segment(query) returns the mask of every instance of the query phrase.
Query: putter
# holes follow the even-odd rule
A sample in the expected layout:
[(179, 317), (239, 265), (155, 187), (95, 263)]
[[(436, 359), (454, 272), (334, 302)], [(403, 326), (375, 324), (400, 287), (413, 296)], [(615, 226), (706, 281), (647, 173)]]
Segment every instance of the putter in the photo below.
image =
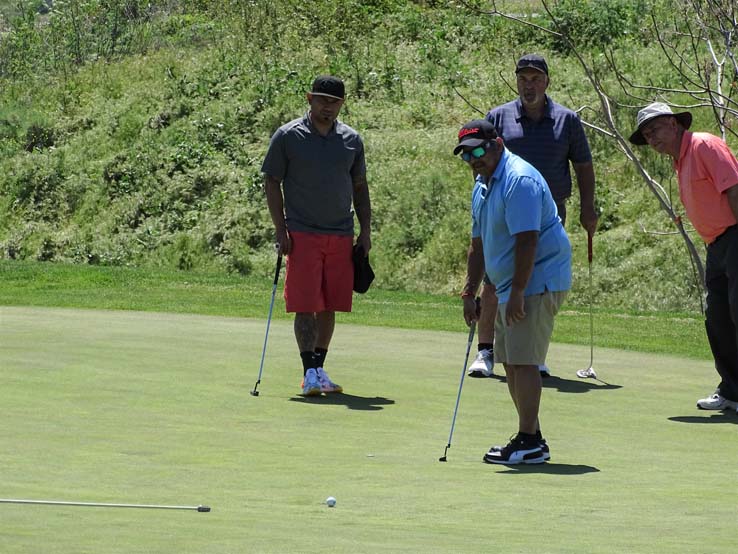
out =
[(104, 503), (59, 501), (43, 500), (9, 499), (0, 499), (0, 503), (25, 504), (68, 506), (99, 507), (112, 508), (130, 508), (153, 509), (180, 510), (193, 510), (199, 512), (211, 512), (211, 507), (202, 505), (192, 506), (147, 505), (145, 504), (120, 504)]
[(259, 392), (257, 388), (260, 383), (262, 375), (269, 331), (273, 310), (278, 281), (282, 262), (282, 254), (277, 244), (274, 246), (278, 249), (278, 253), (271, 296), (271, 300), (269, 308), (266, 330), (261, 359), (257, 380), (253, 389), (250, 393), (253, 396), (259, 396)]
[(588, 234), (588, 261), (589, 283), (589, 305), (590, 327), (590, 363), (588, 368), (578, 370), (575, 374), (581, 379), (592, 378), (597, 379), (597, 375), (593, 367), (593, 350), (594, 346), (593, 317), (593, 308), (592, 299), (594, 291), (593, 290), (592, 270), (593, 250), (593, 239), (591, 234)]
[(470, 326), (468, 341), (464, 363), (462, 367), (461, 377), (455, 405), (451, 427), (448, 442), (445, 448), (443, 456), (439, 458), (439, 462), (447, 462), (447, 452), (451, 445), (454, 428), (464, 380), (470, 352), (475, 334), (476, 321), (473, 321)]

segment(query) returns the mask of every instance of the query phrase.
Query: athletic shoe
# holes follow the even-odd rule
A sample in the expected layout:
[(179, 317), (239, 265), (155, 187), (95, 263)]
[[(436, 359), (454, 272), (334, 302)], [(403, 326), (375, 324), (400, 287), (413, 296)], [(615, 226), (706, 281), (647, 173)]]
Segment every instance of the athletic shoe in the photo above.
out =
[(545, 378), (550, 377), (550, 371), (548, 367), (544, 364), (543, 365), (539, 365), (538, 368), (542, 378)]
[(306, 373), (303, 380), (302, 387), (302, 394), (305, 396), (315, 396), (321, 394), (321, 386), (319, 381), (317, 372), (315, 368), (309, 368)]
[(519, 432), (507, 445), (499, 450), (493, 448), (484, 455), (483, 461), (487, 463), (510, 465), (525, 464), (537, 464), (545, 462), (543, 451), (538, 439), (523, 438)]
[[(541, 449), (544, 461), (547, 461), (551, 459), (550, 453), (550, 449), (545, 439), (539, 439), (539, 445)], [(488, 454), (501, 451), (504, 448), (501, 446), (492, 446)]]
[(729, 400), (721, 396), (717, 390), (716, 392), (709, 396), (698, 400), (697, 405), (698, 408), (704, 410), (713, 410), (736, 409), (738, 412), (738, 403)]
[(492, 349), (481, 349), (478, 353), (475, 359), (468, 369), (467, 374), (471, 377), (492, 377), (493, 375), (494, 358)]
[(319, 382), (320, 386), (320, 390), (324, 393), (341, 393), (343, 390), (341, 386), (331, 381), (328, 375), (322, 367), (317, 367), (317, 378)]

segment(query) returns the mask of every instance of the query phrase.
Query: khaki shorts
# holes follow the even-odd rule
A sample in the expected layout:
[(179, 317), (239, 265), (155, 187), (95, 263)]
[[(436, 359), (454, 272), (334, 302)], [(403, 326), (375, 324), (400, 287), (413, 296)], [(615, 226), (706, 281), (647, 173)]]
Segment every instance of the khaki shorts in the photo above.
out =
[(554, 325), (554, 318), (567, 296), (567, 291), (546, 291), (545, 293), (524, 297), (524, 309), (527, 317), (509, 327), (505, 322), (506, 303), (499, 303), (495, 323), (494, 356), (496, 362), (517, 365), (544, 365)]

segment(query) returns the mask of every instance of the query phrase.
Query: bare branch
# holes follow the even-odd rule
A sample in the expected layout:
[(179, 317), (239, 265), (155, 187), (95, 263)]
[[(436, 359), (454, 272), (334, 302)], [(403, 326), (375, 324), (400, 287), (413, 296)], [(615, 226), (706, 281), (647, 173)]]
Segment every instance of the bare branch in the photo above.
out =
[(486, 113), (478, 108), (469, 101), (464, 95), (459, 92), (455, 85), (451, 85), (455, 93), (470, 107), (477, 112), (484, 116)]

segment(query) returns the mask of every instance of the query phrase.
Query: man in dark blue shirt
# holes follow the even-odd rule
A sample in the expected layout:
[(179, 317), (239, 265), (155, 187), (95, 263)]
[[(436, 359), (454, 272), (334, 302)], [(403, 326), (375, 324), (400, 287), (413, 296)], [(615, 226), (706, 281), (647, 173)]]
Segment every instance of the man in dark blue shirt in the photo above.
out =
[[(519, 98), (490, 110), (486, 117), (495, 127), (509, 150), (525, 159), (543, 175), (552, 193), (562, 224), (566, 222), (566, 202), (571, 194), (572, 184), (570, 165), (574, 168), (580, 195), (580, 222), (589, 235), (594, 235), (597, 223), (597, 217), (594, 200), (595, 194), (595, 181), (590, 148), (579, 117), (575, 112), (554, 102), (546, 93), (550, 81), (547, 63), (541, 55), (529, 54), (519, 58), (516, 68), (516, 80)], [(485, 278), (481, 299), (481, 314), (478, 328), (479, 336), (478, 355), (467, 371), (472, 376), (491, 376), (493, 372), (493, 360), (494, 318), (497, 308), (497, 301), (492, 284)], [(543, 376), (550, 375), (545, 364), (539, 367)]]

